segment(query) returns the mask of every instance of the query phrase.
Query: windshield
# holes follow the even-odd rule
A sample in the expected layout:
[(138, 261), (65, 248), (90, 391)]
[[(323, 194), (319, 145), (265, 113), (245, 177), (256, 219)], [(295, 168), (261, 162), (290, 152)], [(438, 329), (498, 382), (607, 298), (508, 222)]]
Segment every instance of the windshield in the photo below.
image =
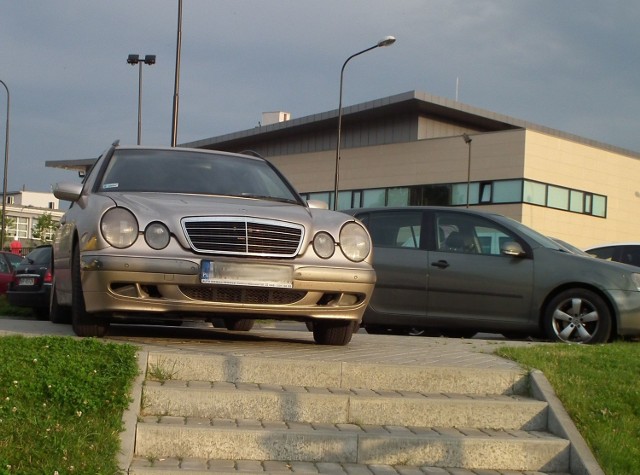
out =
[(493, 216), (498, 220), (506, 223), (523, 235), (534, 241), (543, 247), (551, 249), (566, 251), (559, 243), (550, 238), (515, 220), (505, 216), (497, 215)]
[(208, 194), (263, 198), (288, 201), (300, 202), (296, 194), (284, 179), (265, 161), (248, 157), (244, 157), (176, 150), (130, 150), (116, 150), (108, 165), (98, 189), (102, 192), (146, 192)]

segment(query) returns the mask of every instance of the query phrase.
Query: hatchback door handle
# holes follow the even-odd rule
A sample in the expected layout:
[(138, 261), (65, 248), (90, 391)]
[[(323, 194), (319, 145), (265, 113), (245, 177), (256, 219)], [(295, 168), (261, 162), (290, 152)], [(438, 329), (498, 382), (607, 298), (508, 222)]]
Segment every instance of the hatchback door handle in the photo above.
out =
[(440, 261), (433, 262), (431, 265), (435, 267), (441, 268), (443, 269), (449, 267), (449, 263), (445, 260), (438, 260)]

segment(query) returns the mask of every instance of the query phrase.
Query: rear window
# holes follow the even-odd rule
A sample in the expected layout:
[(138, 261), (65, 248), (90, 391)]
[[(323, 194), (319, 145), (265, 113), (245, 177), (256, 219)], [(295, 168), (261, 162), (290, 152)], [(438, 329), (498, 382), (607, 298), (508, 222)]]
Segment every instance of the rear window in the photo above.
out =
[(25, 260), (21, 261), (21, 265), (38, 265), (49, 266), (51, 259), (51, 247), (46, 247), (36, 248), (27, 255)]

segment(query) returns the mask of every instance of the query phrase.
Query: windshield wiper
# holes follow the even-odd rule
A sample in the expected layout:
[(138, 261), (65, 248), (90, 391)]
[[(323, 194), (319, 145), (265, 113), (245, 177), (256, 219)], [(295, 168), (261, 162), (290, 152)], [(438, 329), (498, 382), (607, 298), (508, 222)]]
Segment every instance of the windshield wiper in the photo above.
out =
[(289, 203), (296, 204), (301, 204), (296, 200), (287, 198), (270, 196), (248, 193), (241, 193), (240, 196), (244, 198), (260, 199), (265, 200), (279, 202)]

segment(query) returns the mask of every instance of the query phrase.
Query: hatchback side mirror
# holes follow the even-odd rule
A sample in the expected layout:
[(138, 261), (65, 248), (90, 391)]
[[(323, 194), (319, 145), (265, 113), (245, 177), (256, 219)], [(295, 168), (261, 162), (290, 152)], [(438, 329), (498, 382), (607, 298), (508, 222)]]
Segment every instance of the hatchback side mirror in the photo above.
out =
[(515, 257), (522, 257), (526, 255), (525, 251), (519, 243), (514, 241), (508, 241), (503, 243), (501, 247), (501, 253), (508, 256)]

